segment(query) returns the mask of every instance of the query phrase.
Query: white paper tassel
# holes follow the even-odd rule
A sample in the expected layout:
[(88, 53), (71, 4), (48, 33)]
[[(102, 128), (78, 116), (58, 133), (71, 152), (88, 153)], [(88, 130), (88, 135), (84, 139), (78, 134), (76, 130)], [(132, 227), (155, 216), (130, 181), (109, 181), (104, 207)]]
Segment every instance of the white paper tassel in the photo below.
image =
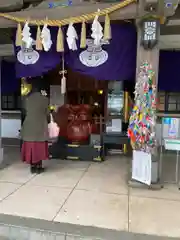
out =
[(61, 93), (64, 94), (66, 93), (66, 80), (65, 76), (62, 76), (61, 81)]
[(45, 24), (42, 30), (41, 35), (41, 36), (43, 47), (45, 51), (49, 51), (52, 45), (51, 35), (50, 31), (47, 26), (47, 24)]
[[(92, 24), (91, 31), (92, 29), (92, 33), (91, 36), (94, 40), (94, 44), (96, 45), (100, 45), (101, 40), (103, 37), (103, 29), (99, 21), (98, 20), (98, 15), (96, 15)], [(99, 9), (98, 11), (100, 11)]]
[(23, 29), (22, 34), (22, 40), (25, 44), (26, 48), (30, 48), (32, 45), (33, 40), (31, 36), (29, 24), (28, 26), (28, 22), (26, 22)]
[(77, 50), (77, 46), (76, 41), (78, 38), (77, 33), (73, 25), (73, 23), (70, 23), (68, 27), (67, 34), (67, 41), (69, 49), (75, 51), (73, 50)]

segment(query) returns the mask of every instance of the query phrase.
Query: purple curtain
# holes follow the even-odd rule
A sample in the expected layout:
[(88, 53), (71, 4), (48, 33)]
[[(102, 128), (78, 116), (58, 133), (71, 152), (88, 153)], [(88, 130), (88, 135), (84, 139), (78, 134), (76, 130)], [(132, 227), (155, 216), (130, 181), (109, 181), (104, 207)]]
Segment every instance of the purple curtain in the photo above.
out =
[(180, 91), (180, 51), (161, 51), (160, 54), (159, 70), (159, 74), (158, 85), (159, 89), (163, 91), (176, 92)]
[(16, 78), (15, 69), (15, 63), (13, 62), (8, 62), (4, 60), (1, 63), (1, 93), (4, 94), (9, 94), (16, 91), (20, 90), (20, 81)]
[[(34, 64), (30, 65), (25, 65), (21, 64), (17, 59), (16, 62), (16, 76), (17, 78), (26, 77), (33, 77), (40, 76), (49, 71), (52, 70), (60, 63), (61, 59), (61, 54), (57, 52), (56, 51), (56, 44), (53, 44), (51, 49), (49, 52), (41, 51), (39, 53), (40, 56), (38, 61)], [(57, 32), (57, 28), (52, 28), (51, 30), (51, 34), (53, 43), (55, 43), (56, 39)], [(35, 39), (36, 37), (36, 28), (31, 28), (31, 33), (33, 38)], [(19, 47), (15, 47), (14, 45), (15, 53), (16, 55), (20, 49)]]
[(123, 25), (115, 24), (111, 24), (112, 35), (112, 39), (108, 45), (103, 45), (102, 48), (104, 50), (108, 53), (108, 57), (107, 61), (103, 64), (97, 67), (88, 67), (82, 64), (79, 58), (79, 54), (84, 50), (78, 51), (69, 51), (66, 56), (66, 62), (69, 67), (73, 70), (80, 73), (91, 76), (99, 80), (127, 80), (134, 79), (136, 66), (136, 39), (137, 39), (135, 26), (131, 24), (121, 24)]
[[(135, 74), (136, 58), (136, 30), (134, 25), (125, 23), (121, 25), (117, 24), (112, 24), (112, 39), (109, 45), (103, 45), (103, 50), (107, 51), (108, 55), (107, 61), (103, 64), (97, 67), (87, 67), (80, 62), (79, 57), (80, 52), (85, 50), (75, 51), (69, 51), (65, 41), (65, 61), (68, 66), (73, 70), (93, 77), (99, 80), (125, 80), (134, 78)], [(45, 52), (43, 51), (39, 52), (40, 57), (36, 64), (26, 66), (16, 61), (16, 75), (18, 78), (23, 77), (30, 77), (39, 76), (53, 69), (60, 63), (61, 59), (61, 54), (56, 52), (56, 42), (57, 28), (51, 28), (51, 32), (53, 43), (52, 48), (50, 52)], [(80, 37), (81, 25), (76, 25), (75, 27)], [(35, 39), (36, 29), (31, 29), (32, 35)], [(87, 34), (91, 35), (90, 24), (87, 28)], [(15, 48), (16, 55), (20, 48)], [(78, 48), (79, 50), (79, 42), (77, 42)]]

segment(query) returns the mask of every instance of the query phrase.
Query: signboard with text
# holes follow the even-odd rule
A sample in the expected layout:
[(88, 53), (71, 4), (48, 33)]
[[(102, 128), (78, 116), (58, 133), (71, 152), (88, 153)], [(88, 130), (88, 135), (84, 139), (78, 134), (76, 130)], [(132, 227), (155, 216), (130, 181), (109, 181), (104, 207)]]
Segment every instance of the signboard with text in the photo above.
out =
[(164, 118), (163, 121), (163, 138), (177, 138), (179, 137), (180, 123), (180, 119), (178, 118)]

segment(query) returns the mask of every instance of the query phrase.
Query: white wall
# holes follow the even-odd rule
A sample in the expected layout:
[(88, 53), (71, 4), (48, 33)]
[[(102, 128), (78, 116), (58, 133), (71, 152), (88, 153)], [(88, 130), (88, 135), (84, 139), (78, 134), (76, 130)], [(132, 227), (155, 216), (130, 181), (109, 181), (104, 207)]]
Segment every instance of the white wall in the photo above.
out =
[(3, 119), (2, 117), (1, 124), (1, 137), (6, 138), (18, 138), (19, 136), (19, 131), (21, 128), (21, 120), (19, 119)]
[(179, 49), (180, 49), (180, 35), (161, 35), (159, 41), (159, 48), (163, 50), (167, 50), (165, 49), (169, 50), (174, 49), (172, 50)]

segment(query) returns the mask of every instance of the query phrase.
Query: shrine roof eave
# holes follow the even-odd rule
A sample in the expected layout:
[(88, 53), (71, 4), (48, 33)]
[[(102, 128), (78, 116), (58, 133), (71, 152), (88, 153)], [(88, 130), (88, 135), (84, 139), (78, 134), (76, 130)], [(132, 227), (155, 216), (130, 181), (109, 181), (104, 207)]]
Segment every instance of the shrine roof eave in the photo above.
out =
[[(108, 8), (116, 4), (105, 3), (99, 3), (95, 4), (82, 4), (74, 6), (65, 7), (57, 7), (53, 9), (45, 9), (33, 8), (26, 10), (15, 12), (10, 12), (7, 14), (17, 17), (21, 18), (38, 19), (44, 19), (48, 18), (50, 20), (60, 20), (65, 19), (71, 17), (69, 16), (74, 17), (89, 13), (96, 12), (98, 8), (99, 9), (103, 9)], [(136, 19), (137, 17), (137, 4), (135, 3), (131, 3), (131, 4), (114, 12), (110, 14), (110, 19), (113, 20), (119, 20)], [(14, 21), (6, 19), (2, 17), (0, 17), (0, 28), (4, 28), (15, 27), (17, 26), (17, 23)], [(104, 21), (104, 17), (100, 17), (100, 21)]]
[(5, 12), (16, 11), (20, 11), (22, 9), (23, 5), (23, 0), (0, 0), (0, 12)]

